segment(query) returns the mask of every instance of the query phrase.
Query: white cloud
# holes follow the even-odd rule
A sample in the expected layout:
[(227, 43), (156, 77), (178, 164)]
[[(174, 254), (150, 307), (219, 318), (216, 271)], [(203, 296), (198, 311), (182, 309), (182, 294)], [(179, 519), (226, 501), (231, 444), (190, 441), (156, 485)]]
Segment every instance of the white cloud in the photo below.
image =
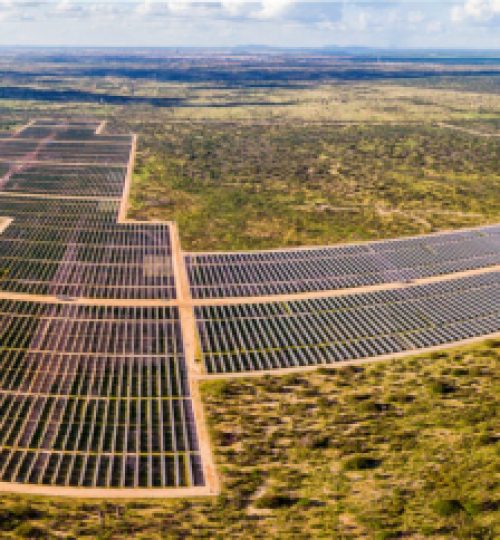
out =
[(12, 0), (0, 0), (0, 22), (7, 21), (13, 19), (22, 18), (22, 5), (18, 4)]
[(128, 10), (125, 4), (100, 2), (95, 1), (89, 2), (83, 2), (80, 0), (59, 0), (56, 4), (54, 10), (55, 14), (64, 17), (70, 17), (74, 18), (78, 17), (99, 16), (104, 16), (108, 15), (113, 16)]
[(228, 14), (232, 16), (236, 16), (242, 14), (248, 6), (248, 0), (221, 0), (221, 6)]
[(61, 0), (56, 4), (55, 8), (56, 12), (59, 12), (64, 13), (72, 10), (74, 6), (71, 0)]
[(256, 19), (276, 19), (282, 17), (293, 4), (297, 3), (298, 0), (161, 0), (142, 0), (135, 5), (134, 12), (139, 15), (146, 16), (154, 16), (169, 13), (173, 16), (178, 17), (195, 17), (199, 18), (208, 17), (219, 17), (223, 19), (227, 17), (241, 17), (249, 20)]
[(294, 5), (295, 0), (207, 0), (203, 1), (189, 0), (166, 0), (166, 4), (170, 12), (176, 15), (190, 16), (194, 15), (199, 16), (209, 14), (220, 13), (232, 17), (242, 16), (251, 19), (255, 18), (260, 19), (273, 19), (282, 16), (293, 3)]
[(255, 14), (256, 17), (266, 19), (272, 19), (280, 16), (294, 3), (293, 0), (260, 0), (261, 7)]
[(154, 9), (154, 2), (151, 0), (144, 0), (136, 6), (135, 12), (139, 15), (147, 15), (151, 14)]
[(186, 14), (196, 9), (198, 6), (192, 2), (188, 0), (169, 0), (166, 2), (170, 11), (175, 14)]
[[(99, 44), (125, 43), (166, 44), (239, 44), (244, 43), (281, 44), (290, 46), (330, 44), (348, 45), (353, 44), (380, 46), (448, 46), (498, 48), (498, 23), (500, 19), (500, 0), (0, 0), (1, 43), (72, 43), (81, 42)], [(126, 27), (128, 34), (124, 34), (120, 26)], [(458, 23), (452, 26), (451, 19)]]
[(435, 20), (427, 23), (426, 27), (426, 31), (429, 33), (434, 34), (438, 34), (442, 32), (443, 30), (443, 25), (441, 21)]
[(471, 19), (479, 21), (487, 21), (500, 14), (500, 0), (468, 0), (462, 5), (453, 7), (451, 11), (451, 17), (454, 22), (462, 22), (468, 19)]
[(74, 17), (83, 15), (89, 7), (88, 5), (85, 6), (80, 2), (72, 0), (59, 0), (55, 6), (55, 11), (56, 15), (65, 16), (69, 16)]

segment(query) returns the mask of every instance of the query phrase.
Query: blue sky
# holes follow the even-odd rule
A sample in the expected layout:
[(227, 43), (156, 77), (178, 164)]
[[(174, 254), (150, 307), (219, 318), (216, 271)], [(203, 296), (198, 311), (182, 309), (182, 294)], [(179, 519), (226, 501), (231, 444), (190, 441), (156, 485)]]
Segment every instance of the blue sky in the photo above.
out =
[(124, 46), (227, 46), (257, 44), (293, 47), (316, 47), (328, 45), (416, 48), (485, 48), (500, 49), (500, 0), (422, 0), (418, 1), (398, 0), (336, 0), (332, 1), (254, 0), (207, 0), (203, 1), (175, 0), (0, 0), (0, 45)]

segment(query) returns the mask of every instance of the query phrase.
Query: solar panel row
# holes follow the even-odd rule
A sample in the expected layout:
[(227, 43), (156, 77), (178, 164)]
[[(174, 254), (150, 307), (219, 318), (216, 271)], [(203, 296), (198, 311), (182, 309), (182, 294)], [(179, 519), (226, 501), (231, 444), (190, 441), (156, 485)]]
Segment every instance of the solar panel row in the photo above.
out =
[(12, 217), (13, 221), (0, 237), (0, 290), (32, 294), (67, 295), (94, 298), (135, 299), (169, 299), (175, 297), (175, 291), (170, 247), (171, 243), (169, 225), (153, 224), (120, 224), (116, 223), (119, 206), (119, 202), (87, 201), (6, 197), (0, 196), (0, 215)]
[(47, 161), (91, 164), (95, 163), (106, 164), (120, 164), (126, 162), (129, 156), (131, 139), (126, 142), (121, 142), (101, 140), (75, 141), (60, 141), (41, 139), (6, 139), (0, 140), (0, 159), (8, 161), (18, 161), (24, 158), (29, 162), (34, 161), (46, 162)]
[[(122, 165), (109, 166), (97, 165), (93, 166), (83, 165), (61, 165), (47, 164), (40, 162), (31, 162), (18, 170), (14, 169), (12, 173), (3, 185), (2, 191), (16, 193), (25, 193), (96, 197), (101, 196), (118, 198), (122, 195), (124, 181), (127, 171), (127, 167)], [(0, 175), (2, 172), (0, 163)]]

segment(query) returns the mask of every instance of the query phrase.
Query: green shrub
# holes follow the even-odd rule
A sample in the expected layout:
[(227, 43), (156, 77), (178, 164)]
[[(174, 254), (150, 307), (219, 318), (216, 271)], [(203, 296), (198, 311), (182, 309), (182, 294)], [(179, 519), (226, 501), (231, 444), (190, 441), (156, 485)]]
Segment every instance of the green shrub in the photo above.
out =
[(330, 444), (330, 439), (328, 435), (318, 435), (316, 436), (309, 436), (304, 439), (303, 442), (304, 447), (311, 449), (321, 449), (328, 448)]
[(373, 469), (377, 467), (381, 464), (381, 460), (375, 458), (370, 456), (361, 455), (357, 455), (350, 458), (344, 463), (344, 469), (348, 471), (365, 470)]
[(231, 386), (231, 382), (222, 380), (216, 380), (203, 383), (203, 393), (208, 397), (212, 397), (218, 399), (223, 399), (232, 396)]
[(469, 370), (464, 368), (456, 368), (451, 370), (451, 374), (454, 376), (460, 377), (469, 375)]
[(274, 509), (287, 508), (295, 505), (298, 501), (298, 499), (287, 494), (279, 493), (269, 493), (257, 499), (254, 505), (256, 508), (263, 509)]
[(303, 380), (300, 375), (292, 373), (293, 374), (289, 374), (282, 376), (281, 380), (284, 385), (293, 386), (299, 385), (299, 384), (303, 383)]
[(375, 413), (387, 411), (391, 408), (390, 404), (377, 402), (371, 400), (363, 401), (360, 407), (360, 410), (367, 413)]
[(446, 381), (439, 380), (435, 380), (429, 384), (429, 388), (432, 393), (436, 395), (447, 395), (452, 393), (456, 390), (454, 386)]
[(26, 522), (19, 525), (14, 531), (17, 536), (27, 539), (31, 540), (38, 539), (51, 538), (47, 531), (43, 528), (37, 525), (27, 522)]
[(329, 376), (333, 376), (338, 374), (338, 368), (320, 367), (317, 369), (317, 373), (323, 375)]
[(495, 433), (490, 433), (486, 431), (484, 431), (479, 434), (478, 439), (479, 444), (484, 445), (494, 444), (498, 441), (500, 437), (494, 434)]
[(445, 358), (449, 355), (448, 354), (446, 351), (436, 351), (430, 354), (430, 358), (433, 360), (437, 360)]
[(441, 499), (434, 502), (433, 506), (433, 510), (439, 515), (443, 517), (449, 517), (460, 512), (464, 511), (464, 507), (460, 501), (456, 499)]
[(39, 511), (28, 504), (19, 503), (4, 509), (0, 509), (0, 530), (11, 530), (21, 524), (25, 521), (41, 517), (41, 513)]

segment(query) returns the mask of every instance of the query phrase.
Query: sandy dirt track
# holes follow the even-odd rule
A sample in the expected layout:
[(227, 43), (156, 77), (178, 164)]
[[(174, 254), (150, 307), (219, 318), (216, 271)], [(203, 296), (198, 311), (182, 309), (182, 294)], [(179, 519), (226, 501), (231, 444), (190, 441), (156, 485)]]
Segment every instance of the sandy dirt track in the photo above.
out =
[(153, 499), (180, 498), (189, 498), (213, 496), (215, 493), (207, 487), (181, 488), (173, 488), (169, 489), (157, 488), (82, 488), (51, 486), (28, 484), (8, 483), (0, 482), (0, 493), (12, 493), (28, 495), (36, 495), (52, 497), (63, 497), (83, 499)]

